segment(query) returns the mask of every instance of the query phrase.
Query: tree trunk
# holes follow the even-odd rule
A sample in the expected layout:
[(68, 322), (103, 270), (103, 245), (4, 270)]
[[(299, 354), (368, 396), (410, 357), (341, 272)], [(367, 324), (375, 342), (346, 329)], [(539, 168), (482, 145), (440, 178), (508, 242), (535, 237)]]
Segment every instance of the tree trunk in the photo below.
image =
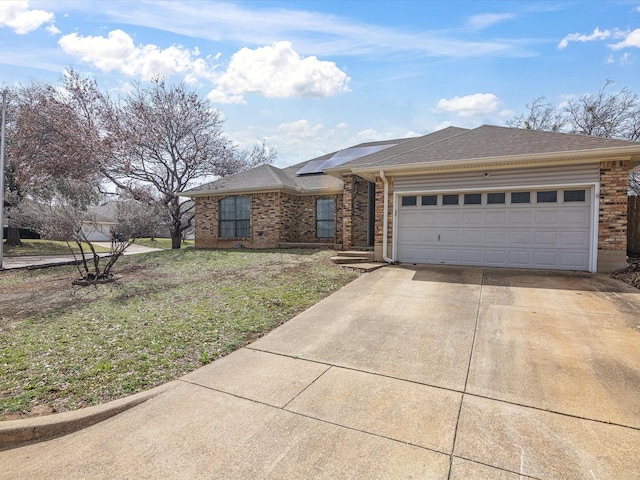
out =
[(171, 231), (172, 249), (180, 249), (181, 247), (181, 234), (179, 226), (177, 227), (179, 228), (172, 228)]
[(7, 239), (6, 241), (7, 245), (16, 246), (22, 245), (20, 238), (20, 232), (19, 228), (10, 226), (7, 230)]

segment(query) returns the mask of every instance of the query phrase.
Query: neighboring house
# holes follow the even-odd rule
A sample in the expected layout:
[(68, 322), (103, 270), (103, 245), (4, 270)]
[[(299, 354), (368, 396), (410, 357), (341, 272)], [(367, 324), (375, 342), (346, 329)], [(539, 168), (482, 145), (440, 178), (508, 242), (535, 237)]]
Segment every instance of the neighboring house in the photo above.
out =
[(640, 163), (640, 143), (604, 138), (518, 129), (485, 125), (471, 130), (451, 127), (417, 138), (366, 143), (286, 168), (262, 166), (183, 192), (195, 201), (195, 248), (270, 248), (295, 244), (326, 244), (338, 249), (373, 248), (377, 260), (416, 263), (598, 271), (610, 271), (626, 266), (627, 182), (629, 170)]
[(114, 200), (98, 206), (92, 207), (89, 210), (88, 220), (82, 222), (82, 230), (88, 241), (111, 241), (111, 233), (116, 225), (116, 208), (117, 204)]

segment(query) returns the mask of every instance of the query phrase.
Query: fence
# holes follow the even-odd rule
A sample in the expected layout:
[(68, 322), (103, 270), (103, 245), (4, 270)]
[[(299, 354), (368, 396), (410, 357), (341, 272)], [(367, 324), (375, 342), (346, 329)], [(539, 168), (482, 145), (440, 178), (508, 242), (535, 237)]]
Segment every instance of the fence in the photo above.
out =
[(636, 196), (628, 196), (628, 214), (627, 237), (627, 250), (629, 256), (640, 256), (640, 195)]

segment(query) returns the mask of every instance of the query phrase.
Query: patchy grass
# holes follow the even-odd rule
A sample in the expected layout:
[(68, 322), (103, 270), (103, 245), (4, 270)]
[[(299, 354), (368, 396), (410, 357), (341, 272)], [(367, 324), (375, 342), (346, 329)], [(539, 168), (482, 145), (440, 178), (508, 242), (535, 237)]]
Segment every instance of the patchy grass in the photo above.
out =
[(329, 260), (330, 252), (225, 250), (224, 251), (187, 250), (155, 252), (121, 258), (115, 269), (122, 278), (116, 283), (94, 287), (71, 287), (76, 271), (71, 267), (56, 267), (43, 271), (0, 271), (0, 417), (7, 419), (47, 412), (72, 410), (126, 396), (174, 379), (242, 346), (281, 324), (355, 278), (356, 273), (334, 266)]
[[(79, 253), (79, 247), (74, 243), (67, 244), (63, 241), (42, 240), (34, 239), (23, 239), (20, 246), (11, 246), (3, 243), (3, 253), (7, 256), (22, 256), (70, 254), (69, 244), (75, 253)], [(109, 252), (109, 248), (95, 246), (97, 252)], [(83, 244), (84, 251), (90, 251), (87, 244)]]
[[(157, 248), (164, 249), (171, 249), (172, 247), (171, 238), (155, 238), (152, 240), (149, 238), (140, 238), (135, 240), (135, 244), (147, 247)], [(194, 244), (194, 240), (186, 240), (182, 242), (182, 248), (188, 247), (192, 247)]]

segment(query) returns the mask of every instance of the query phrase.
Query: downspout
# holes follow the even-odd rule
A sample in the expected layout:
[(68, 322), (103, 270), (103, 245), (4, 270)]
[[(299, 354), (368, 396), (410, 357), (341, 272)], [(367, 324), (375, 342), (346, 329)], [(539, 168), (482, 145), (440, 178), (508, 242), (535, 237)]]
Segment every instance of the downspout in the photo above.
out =
[(385, 176), (382, 169), (379, 174), (384, 184), (383, 214), (383, 238), (382, 257), (385, 262), (390, 263), (394, 263), (393, 259), (387, 257), (388, 245), (388, 207), (389, 209), (388, 200), (388, 180)]

